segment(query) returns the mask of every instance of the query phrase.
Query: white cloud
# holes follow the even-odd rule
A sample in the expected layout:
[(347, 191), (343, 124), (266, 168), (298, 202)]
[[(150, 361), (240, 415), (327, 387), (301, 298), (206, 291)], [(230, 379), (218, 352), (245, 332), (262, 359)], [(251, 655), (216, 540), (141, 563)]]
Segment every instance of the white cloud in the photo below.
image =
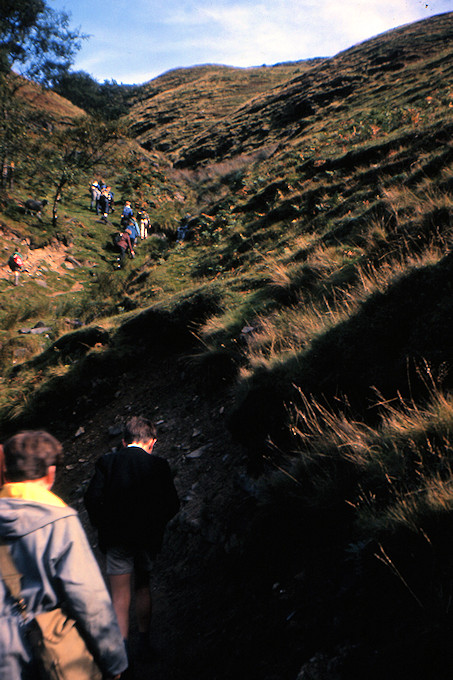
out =
[[(247, 0), (230, 4), (219, 0), (215, 2), (198, 2), (193, 6), (187, 3), (168, 13), (162, 21), (178, 33), (179, 39), (189, 53), (201, 54), (201, 61), (212, 61), (241, 66), (249, 66), (264, 62), (269, 64), (286, 60), (295, 60), (317, 56), (331, 56), (339, 51), (396, 26), (411, 22), (429, 15), (425, 3), (418, 0), (305, 0), (297, 2), (293, 0), (263, 0), (259, 3), (251, 3)], [(435, 0), (439, 6), (451, 0)]]
[[(75, 23), (93, 37), (84, 44), (74, 68), (86, 70), (99, 80), (114, 79), (120, 82), (143, 82), (171, 68), (206, 63), (219, 63), (236, 66), (248, 66), (298, 60), (318, 56), (331, 56), (344, 49), (394, 27), (453, 9), (453, 0), (258, 0), (165, 0), (104, 0), (102, 13), (94, 12), (91, 0), (78, 0), (71, 9)], [(69, 0), (51, 0), (57, 10), (69, 4)]]
[(344, 44), (351, 45), (388, 30), (392, 27), (398, 26), (415, 21), (420, 17), (420, 3), (403, 0), (379, 0), (379, 2), (370, 2), (366, 0), (324, 0), (319, 7), (322, 18), (330, 27), (330, 37), (336, 41), (340, 40)]
[(252, 5), (248, 3), (198, 5), (194, 11), (173, 14), (167, 19), (177, 30), (185, 47), (216, 56), (208, 60), (243, 66), (248, 66), (263, 62), (271, 63), (288, 59), (296, 60), (309, 56), (315, 56), (312, 51), (316, 48), (317, 42), (312, 29), (318, 5), (313, 2), (306, 2), (303, 7), (296, 6), (291, 2), (269, 2)]

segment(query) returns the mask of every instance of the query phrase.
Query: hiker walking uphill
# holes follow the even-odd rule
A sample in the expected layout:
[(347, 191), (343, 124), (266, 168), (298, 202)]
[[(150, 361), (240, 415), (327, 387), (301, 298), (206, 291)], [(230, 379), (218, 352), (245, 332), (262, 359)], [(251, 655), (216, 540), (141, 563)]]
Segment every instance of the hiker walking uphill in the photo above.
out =
[(15, 251), (8, 259), (8, 265), (14, 275), (14, 284), (16, 287), (19, 283), (19, 276), (24, 264), (22, 257), (19, 251)]
[(126, 256), (127, 251), (133, 259), (135, 255), (132, 239), (131, 235), (132, 231), (129, 227), (124, 232), (120, 232), (114, 236), (114, 241), (115, 245), (119, 251), (119, 255), (117, 259), (117, 268), (120, 269), (124, 267)]
[(134, 215), (133, 209), (132, 209), (130, 201), (126, 201), (121, 215), (121, 224), (122, 226), (126, 226), (129, 224), (130, 220)]
[(101, 192), (99, 199), (99, 209), (101, 216), (101, 220), (106, 223), (108, 219), (108, 215), (110, 211), (110, 200), (109, 193), (105, 187)]
[[(29, 635), (34, 616), (47, 612), (56, 612), (64, 605), (66, 614), (75, 619), (80, 632), (105, 678), (118, 678), (127, 667), (127, 655), (109, 595), (102, 576), (76, 512), (50, 491), (55, 478), (56, 467), (62, 456), (61, 444), (53, 437), (44, 431), (26, 431), (13, 436), (4, 443), (4, 450), (6, 482), (0, 492), (0, 565), (2, 576), (0, 582), (0, 679), (5, 680), (33, 680), (40, 677), (32, 651)], [(16, 591), (18, 591), (26, 608), (18, 608)], [(21, 576), (13, 581), (14, 570)], [(87, 674), (67, 676), (86, 678)]]
[(148, 214), (142, 206), (137, 214), (137, 218), (139, 226), (140, 232), (140, 238), (143, 240), (148, 237), (148, 232), (150, 228), (150, 219)]
[(168, 462), (152, 452), (157, 439), (155, 426), (147, 419), (135, 416), (127, 422), (123, 437), (123, 449), (103, 455), (96, 463), (94, 475), (85, 494), (85, 503), (91, 523), (98, 529), (100, 549), (106, 554), (106, 569), (110, 583), (113, 602), (123, 637), (127, 640), (129, 632), (129, 611), (131, 600), (131, 582), (133, 573), (140, 645), (144, 654), (148, 649), (152, 607), (150, 583), (150, 575), (153, 559), (160, 550), (166, 525), (179, 509), (179, 503)]
[(109, 213), (113, 213), (115, 209), (114, 206), (114, 194), (110, 186), (106, 186), (105, 190), (107, 194), (109, 202)]
[(137, 241), (140, 237), (140, 230), (137, 222), (135, 218), (133, 217), (129, 219), (127, 226), (127, 230), (130, 231), (132, 245), (135, 246), (137, 242)]
[(90, 186), (90, 196), (91, 194), (90, 210), (96, 210), (97, 215), (99, 212), (99, 200), (101, 193), (101, 189), (99, 188), (99, 184), (97, 180), (93, 180), (92, 184)]

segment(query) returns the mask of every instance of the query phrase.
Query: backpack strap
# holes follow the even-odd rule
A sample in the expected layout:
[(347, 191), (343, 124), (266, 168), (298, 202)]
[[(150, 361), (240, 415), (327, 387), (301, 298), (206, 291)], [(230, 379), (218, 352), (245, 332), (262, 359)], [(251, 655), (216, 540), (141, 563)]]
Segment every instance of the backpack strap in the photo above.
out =
[(0, 576), (3, 580), (7, 589), (16, 602), (22, 615), (25, 617), (26, 613), (26, 606), (21, 593), (21, 579), (22, 575), (19, 573), (6, 543), (2, 537), (0, 537)]

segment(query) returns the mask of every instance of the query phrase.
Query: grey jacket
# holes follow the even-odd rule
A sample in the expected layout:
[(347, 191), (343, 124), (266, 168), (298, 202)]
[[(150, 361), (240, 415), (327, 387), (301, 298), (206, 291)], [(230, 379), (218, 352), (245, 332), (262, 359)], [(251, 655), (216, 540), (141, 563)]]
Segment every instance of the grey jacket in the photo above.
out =
[[(66, 611), (75, 618), (103, 672), (107, 676), (118, 675), (128, 666), (125, 649), (107, 589), (76, 512), (70, 507), (60, 507), (14, 498), (0, 498), (0, 536), (6, 540), (17, 568), (22, 575), (21, 585), (28, 612), (37, 613), (50, 610), (64, 603)], [(0, 579), (0, 678), (7, 680), (34, 680), (29, 647), (26, 638), (27, 625), (17, 611), (10, 595), (6, 593), (4, 582)]]

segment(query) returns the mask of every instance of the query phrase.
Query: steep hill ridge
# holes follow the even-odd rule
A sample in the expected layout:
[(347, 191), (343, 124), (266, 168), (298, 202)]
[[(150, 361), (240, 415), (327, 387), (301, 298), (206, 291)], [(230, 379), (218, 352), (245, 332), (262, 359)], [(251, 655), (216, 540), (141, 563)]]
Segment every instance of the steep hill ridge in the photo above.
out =
[(242, 69), (224, 66), (206, 65), (173, 70), (158, 77), (141, 87), (138, 101), (132, 105), (128, 118), (133, 133), (145, 148), (167, 152), (171, 158), (177, 158), (181, 148), (187, 146), (195, 136), (206, 129), (210, 129), (218, 120), (229, 116), (242, 104), (261, 92), (269, 90), (299, 73), (309, 69), (316, 60), (303, 61), (266, 67)]
[[(385, 97), (389, 108), (396, 99), (402, 105), (410, 106), (443, 85), (444, 69), (451, 70), (451, 26), (453, 18), (450, 13), (392, 31), (313, 66), (306, 72), (291, 79), (287, 84), (276, 86), (273, 92), (260, 94), (251, 102), (210, 126), (209, 131), (198, 135), (181, 154), (179, 165), (189, 166), (251, 151), (263, 145), (278, 142), (283, 144), (322, 129), (332, 130), (353, 112), (357, 116), (361, 104), (368, 108), (380, 104)], [(423, 61), (421, 73), (416, 66)]]

